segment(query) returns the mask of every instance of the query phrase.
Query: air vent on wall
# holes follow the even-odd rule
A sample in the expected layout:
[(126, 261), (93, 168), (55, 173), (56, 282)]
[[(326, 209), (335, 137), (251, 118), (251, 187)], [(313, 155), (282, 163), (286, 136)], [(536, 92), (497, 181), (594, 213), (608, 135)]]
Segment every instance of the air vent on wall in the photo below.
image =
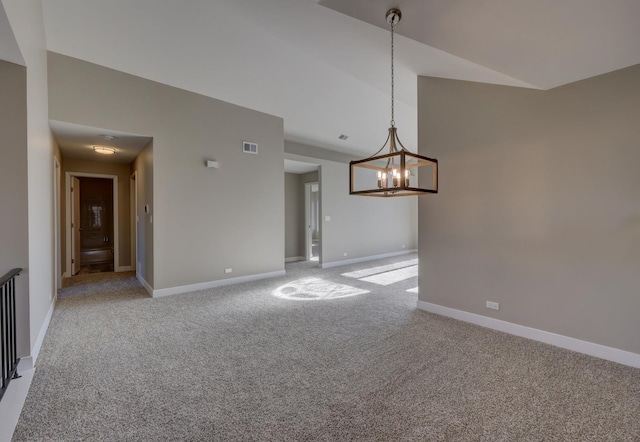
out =
[(248, 153), (257, 154), (258, 152), (258, 147), (257, 143), (247, 142), (248, 141), (243, 141), (243, 151), (244, 153)]

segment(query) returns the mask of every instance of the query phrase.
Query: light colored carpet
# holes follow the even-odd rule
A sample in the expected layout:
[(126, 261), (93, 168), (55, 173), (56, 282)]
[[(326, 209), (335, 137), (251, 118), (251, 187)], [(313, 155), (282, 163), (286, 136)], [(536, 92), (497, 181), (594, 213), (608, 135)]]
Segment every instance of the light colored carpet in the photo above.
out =
[[(124, 279), (129, 279), (135, 276), (135, 272), (131, 271), (131, 272), (93, 272), (80, 273), (74, 276), (63, 278), (62, 287), (66, 288), (74, 286), (82, 286), (99, 282), (103, 282)], [(61, 291), (58, 297), (68, 295), (74, 292), (85, 295), (91, 292), (91, 288), (84, 287), (79, 290), (71, 291)], [(104, 286), (108, 289), (110, 287)]]
[[(304, 263), (289, 264), (287, 277), (156, 299), (149, 298), (133, 277), (68, 287), (59, 299), (14, 440), (205, 441), (405, 440), (470, 441), (627, 441), (640, 440), (640, 370), (627, 367), (416, 310), (415, 277), (384, 286), (341, 274), (416, 258), (412, 255), (321, 271)], [(324, 287), (333, 290), (328, 294), (318, 292)]]

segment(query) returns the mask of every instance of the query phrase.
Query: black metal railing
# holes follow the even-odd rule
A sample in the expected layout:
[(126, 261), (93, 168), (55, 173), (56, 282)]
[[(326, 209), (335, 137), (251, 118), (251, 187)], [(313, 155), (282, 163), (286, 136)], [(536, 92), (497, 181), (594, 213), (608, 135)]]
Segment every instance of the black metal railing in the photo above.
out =
[(20, 359), (17, 357), (16, 342), (16, 307), (15, 284), (15, 278), (23, 269), (17, 268), (9, 272), (0, 279), (0, 365), (1, 369), (0, 390), (0, 400), (1, 400), (11, 380), (19, 377), (17, 373), (17, 367)]

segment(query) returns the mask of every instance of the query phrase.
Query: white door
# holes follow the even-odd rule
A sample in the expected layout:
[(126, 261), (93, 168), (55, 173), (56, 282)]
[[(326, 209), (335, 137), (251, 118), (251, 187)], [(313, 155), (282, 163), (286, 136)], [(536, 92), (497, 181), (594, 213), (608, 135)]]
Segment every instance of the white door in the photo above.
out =
[(319, 256), (320, 223), (319, 214), (319, 187), (318, 182), (314, 182), (310, 183), (305, 183), (305, 232), (306, 260), (318, 260)]
[(136, 270), (138, 273), (138, 261), (139, 257), (138, 246), (138, 240), (137, 236), (138, 232), (138, 224), (137, 201), (137, 170), (131, 175), (130, 190), (130, 201), (131, 223), (131, 229), (130, 233), (131, 237), (131, 262), (132, 270)]
[(72, 197), (71, 199), (72, 203), (71, 207), (72, 217), (72, 270), (72, 275), (75, 275), (79, 272), (81, 264), (81, 254), (80, 231), (80, 180), (76, 177), (72, 177)]

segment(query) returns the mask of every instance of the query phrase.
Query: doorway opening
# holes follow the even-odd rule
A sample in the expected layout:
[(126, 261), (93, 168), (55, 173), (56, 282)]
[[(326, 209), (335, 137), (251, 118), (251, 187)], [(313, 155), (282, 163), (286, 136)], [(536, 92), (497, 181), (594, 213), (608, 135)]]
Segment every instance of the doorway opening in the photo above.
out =
[(306, 162), (285, 158), (284, 162), (285, 230), (285, 263), (303, 261), (318, 265), (322, 262), (322, 236), (320, 219), (322, 210), (321, 193), (321, 166), (316, 163)]
[(309, 261), (319, 261), (320, 253), (320, 203), (319, 182), (305, 183), (305, 210), (306, 240), (306, 259)]
[(71, 276), (81, 274), (105, 272), (112, 272), (119, 267), (118, 231), (118, 183), (117, 176), (111, 175), (76, 173), (67, 172), (67, 199), (67, 263), (67, 274)]

